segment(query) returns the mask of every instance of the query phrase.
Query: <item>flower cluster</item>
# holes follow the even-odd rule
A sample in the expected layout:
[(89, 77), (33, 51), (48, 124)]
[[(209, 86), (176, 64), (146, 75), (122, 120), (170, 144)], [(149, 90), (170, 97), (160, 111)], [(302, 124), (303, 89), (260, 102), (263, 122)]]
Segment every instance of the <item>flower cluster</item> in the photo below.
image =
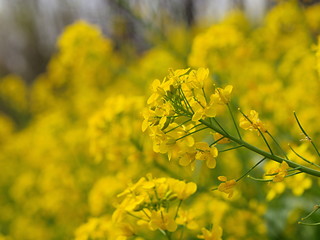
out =
[(239, 124), (241, 128), (245, 129), (245, 130), (266, 132), (267, 130), (267, 129), (264, 123), (259, 119), (259, 115), (255, 110), (251, 110), (249, 114), (250, 115), (245, 115), (240, 118), (240, 122)]
[[(143, 111), (144, 120), (142, 126), (143, 132), (149, 127), (150, 135), (153, 141), (153, 148), (155, 152), (168, 153), (170, 160), (172, 157), (178, 158), (181, 166), (189, 166), (194, 169), (196, 160), (204, 160), (209, 168), (215, 168), (218, 151), (216, 147), (205, 142), (197, 142), (194, 136), (197, 132), (201, 131), (201, 121), (208, 118), (214, 118), (221, 110), (221, 105), (229, 104), (233, 87), (229, 85), (224, 88), (216, 88), (209, 78), (209, 73), (208, 69), (200, 68), (196, 70), (185, 69), (171, 70), (169, 74), (162, 82), (155, 80), (152, 84), (152, 93), (147, 102), (150, 106)], [(214, 92), (209, 95), (205, 92)]]
[(193, 228), (194, 224), (185, 212), (177, 219), (182, 201), (187, 199), (196, 192), (197, 188), (196, 184), (192, 182), (186, 182), (170, 178), (154, 178), (149, 174), (146, 179), (145, 177), (140, 178), (138, 182), (131, 184), (128, 188), (118, 195), (120, 201), (113, 215), (113, 221), (119, 224), (129, 223), (133, 219), (137, 220), (135, 224), (140, 226), (142, 225), (147, 227), (152, 231), (159, 230), (165, 232), (174, 232), (177, 230), (178, 224), (185, 225), (188, 227)]

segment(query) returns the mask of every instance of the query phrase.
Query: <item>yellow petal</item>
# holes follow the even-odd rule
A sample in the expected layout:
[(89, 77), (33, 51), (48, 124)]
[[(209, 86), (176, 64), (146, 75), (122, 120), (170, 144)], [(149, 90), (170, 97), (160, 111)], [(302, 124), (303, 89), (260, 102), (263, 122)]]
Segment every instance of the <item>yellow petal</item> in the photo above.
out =
[(195, 183), (191, 182), (190, 182), (186, 184), (186, 191), (188, 196), (189, 194), (189, 196), (196, 192), (197, 189), (197, 185)]
[(182, 166), (188, 166), (190, 163), (191, 162), (189, 158), (185, 157), (181, 157), (179, 160), (179, 164)]
[(223, 176), (219, 176), (218, 179), (220, 181), (227, 181), (227, 177)]
[(213, 158), (211, 158), (207, 160), (206, 163), (208, 168), (212, 169), (216, 167), (216, 160)]
[(202, 117), (202, 111), (198, 111), (196, 112), (195, 112), (192, 118), (192, 121), (196, 121), (195, 122), (200, 120)]
[(207, 143), (205, 142), (199, 142), (195, 143), (195, 145), (196, 149), (205, 150), (207, 150), (209, 147)]
[(146, 132), (145, 131), (149, 126), (149, 121), (148, 120), (144, 120), (142, 124), (142, 132)]

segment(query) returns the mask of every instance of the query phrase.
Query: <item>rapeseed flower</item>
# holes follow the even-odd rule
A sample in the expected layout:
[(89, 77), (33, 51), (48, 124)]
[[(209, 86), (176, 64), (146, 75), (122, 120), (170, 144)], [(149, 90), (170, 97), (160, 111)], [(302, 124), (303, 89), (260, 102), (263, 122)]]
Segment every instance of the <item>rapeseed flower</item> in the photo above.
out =
[(230, 198), (232, 197), (234, 192), (234, 188), (236, 184), (236, 180), (232, 179), (233, 180), (227, 180), (227, 177), (223, 176), (219, 176), (218, 179), (223, 182), (224, 183), (222, 183), (218, 186), (218, 190), (227, 194), (228, 194), (228, 198)]

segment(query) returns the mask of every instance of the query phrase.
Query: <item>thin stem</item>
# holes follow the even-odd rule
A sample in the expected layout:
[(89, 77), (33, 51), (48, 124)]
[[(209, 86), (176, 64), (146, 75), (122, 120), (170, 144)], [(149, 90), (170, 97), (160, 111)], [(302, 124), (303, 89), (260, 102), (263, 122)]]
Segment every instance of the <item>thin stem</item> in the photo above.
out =
[(158, 201), (159, 199), (160, 201), (160, 199), (157, 192), (155, 186), (153, 189), (156, 197)]
[[(165, 235), (167, 236), (168, 240), (172, 240), (171, 239), (170, 233), (166, 230), (164, 230)], [(163, 224), (165, 224), (164, 220), (163, 213), (164, 212), (160, 211)]]
[(185, 228), (183, 224), (180, 235), (179, 240), (180, 240), (184, 239), (182, 238), (184, 233), (184, 230)]
[(258, 162), (250, 169), (244, 174), (239, 178), (235, 181), (237, 182), (239, 181), (246, 176), (255, 168), (260, 164), (267, 158), (265, 157), (263, 158)]
[[(291, 172), (295, 171), (300, 170), (299, 166), (298, 168), (295, 168), (287, 170), (287, 172)], [(279, 173), (271, 173), (269, 174), (265, 174), (265, 176), (275, 176)]]
[[(205, 108), (199, 100), (194, 96), (193, 98), (204, 110)], [(194, 94), (194, 93), (193, 92), (193, 94)]]
[(239, 148), (243, 147), (243, 145), (238, 145), (240, 146), (236, 146), (231, 148), (220, 150), (219, 149), (219, 153), (225, 152)]
[(229, 103), (226, 103), (227, 106), (233, 122), (236, 129), (238, 135), (240, 139), (242, 139), (239, 129), (236, 122), (230, 106)]
[(318, 155), (320, 158), (320, 153), (317, 148), (316, 145), (315, 145), (310, 137), (303, 128), (302, 125), (301, 125), (296, 113), (294, 111), (294, 116), (297, 122), (300, 129), (306, 137), (311, 143)]
[(285, 178), (289, 177), (303, 173), (304, 172), (299, 171), (301, 172), (297, 172), (290, 174), (286, 175)]
[(302, 221), (308, 218), (312, 215), (317, 211), (320, 209), (320, 205), (315, 205), (314, 208), (315, 209), (311, 212), (305, 217), (301, 218)]
[[(256, 128), (254, 129), (258, 130), (263, 139), (269, 150), (272, 155), (274, 155), (272, 150), (269, 144), (261, 130), (258, 128)], [(245, 114), (240, 110), (242, 109), (238, 109), (243, 116), (253, 125), (253, 123), (246, 114)]]
[(297, 223), (300, 224), (310, 226), (316, 226), (320, 225), (320, 222), (316, 223), (307, 223), (301, 222), (303, 221), (310, 217), (311, 216), (315, 213), (320, 209), (320, 205), (315, 205), (314, 208), (314, 210), (309, 213), (306, 217), (301, 218), (301, 221), (299, 222)]
[(208, 99), (207, 98), (203, 87), (202, 86), (202, 91), (205, 99), (208, 104)]
[(183, 200), (180, 200), (178, 205), (177, 208), (176, 213), (174, 219), (175, 221), (178, 215), (179, 210)]
[[(252, 179), (256, 181), (263, 182), (273, 182), (273, 179), (262, 179), (253, 177), (249, 175), (248, 174), (248, 178)], [(304, 172), (299, 171), (301, 172), (296, 172), (285, 176), (284, 178), (286, 178), (299, 174)]]
[(260, 182), (271, 182), (274, 180), (270, 179), (264, 179), (256, 178), (250, 175), (247, 176), (247, 177), (253, 180)]
[(260, 129), (258, 129), (258, 130), (261, 135), (269, 150), (272, 155), (274, 155), (274, 154), (267, 140), (264, 135)]
[(217, 120), (216, 118), (212, 117), (211, 116), (210, 120), (213, 120), (220, 128), (225, 134), (228, 134), (225, 130), (220, 124)]
[(320, 168), (320, 166), (319, 165), (308, 160), (301, 155), (299, 154), (288, 144), (289, 148), (291, 149), (293, 153), (306, 162), (310, 164), (319, 168)]
[(144, 209), (142, 209), (142, 211), (146, 216), (149, 220), (150, 218), (150, 216), (146, 213)]
[(266, 131), (266, 132), (271, 138), (281, 151), (283, 155), (287, 160), (288, 158), (285, 152), (282, 148), (281, 146), (277, 141), (271, 134), (269, 131)]
[(165, 134), (169, 133), (169, 132), (173, 131), (178, 128), (185, 124), (186, 123), (192, 120), (189, 119), (187, 120), (186, 121), (171, 129), (165, 132)]
[(320, 222), (316, 223), (310, 223), (298, 222), (298, 224), (310, 226), (319, 226), (320, 224)]
[(166, 235), (168, 240), (172, 240), (171, 239), (170, 233), (166, 230), (165, 231), (165, 235)]
[(198, 124), (194, 126), (188, 130), (187, 131), (189, 132), (193, 129), (197, 127), (202, 125), (203, 124)]
[(175, 140), (176, 141), (180, 140), (190, 135), (203, 130), (208, 128), (209, 127), (205, 127), (200, 129), (199, 129), (193, 132), (187, 134)]
[(147, 221), (147, 222), (149, 221), (145, 219), (135, 215), (129, 212), (126, 213), (131, 216), (140, 220)]
[(185, 96), (185, 95), (182, 89), (180, 87), (179, 90), (187, 107), (188, 109), (188, 106), (191, 111), (191, 112), (193, 116), (194, 112), (190, 104)]
[(212, 143), (208, 146), (210, 147), (213, 146), (215, 144), (224, 138), (226, 138), (224, 136), (216, 140)]

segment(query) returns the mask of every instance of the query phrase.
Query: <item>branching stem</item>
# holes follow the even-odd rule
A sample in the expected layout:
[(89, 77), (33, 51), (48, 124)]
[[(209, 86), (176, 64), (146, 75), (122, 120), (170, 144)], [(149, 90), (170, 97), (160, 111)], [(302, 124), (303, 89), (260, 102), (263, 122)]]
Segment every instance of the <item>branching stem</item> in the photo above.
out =
[(201, 123), (211, 129), (217, 132), (236, 143), (262, 156), (277, 162), (282, 163), (283, 161), (287, 162), (290, 167), (295, 168), (299, 167), (300, 171), (315, 176), (320, 177), (320, 171), (304, 166), (292, 161), (278, 156), (267, 152), (261, 149), (256, 147), (245, 141), (229, 134), (227, 134), (219, 128), (213, 125), (209, 122), (204, 120), (200, 120)]

